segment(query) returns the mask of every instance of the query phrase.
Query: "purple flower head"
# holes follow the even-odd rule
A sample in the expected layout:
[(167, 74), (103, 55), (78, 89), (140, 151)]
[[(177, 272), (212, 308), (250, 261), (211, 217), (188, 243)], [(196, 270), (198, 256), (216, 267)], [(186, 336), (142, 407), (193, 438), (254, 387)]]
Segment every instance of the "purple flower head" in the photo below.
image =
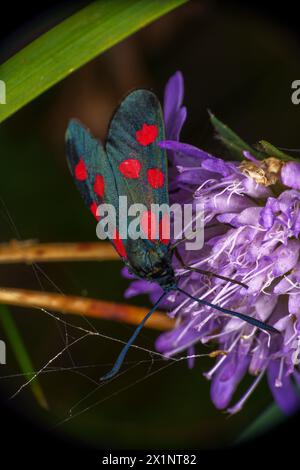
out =
[[(196, 297), (204, 299), (213, 304), (249, 315), (272, 325), (280, 331), (280, 335), (271, 335), (237, 318), (222, 314), (209, 307), (200, 305), (178, 292), (170, 292), (164, 304), (171, 317), (176, 319), (176, 325), (172, 331), (160, 335), (156, 342), (156, 349), (167, 356), (183, 351), (189, 351), (197, 344), (212, 344), (226, 354), (217, 357), (215, 365), (204, 374), (211, 382), (211, 398), (216, 407), (234, 413), (240, 410), (266, 373), (270, 388), (277, 403), (288, 415), (300, 406), (300, 400), (297, 388), (300, 384), (300, 375), (298, 367), (300, 354), (300, 299), (300, 193), (296, 182), (300, 180), (300, 165), (291, 162), (278, 164), (275, 174), (269, 169), (275, 165), (275, 161), (265, 163), (268, 171), (264, 172), (253, 156), (245, 151), (245, 162), (227, 162), (193, 146), (178, 141), (181, 128), (186, 116), (186, 110), (182, 107), (183, 91), (183, 79), (178, 71), (169, 81), (166, 87), (164, 106), (166, 126), (166, 140), (158, 144), (167, 150), (177, 170), (170, 172), (171, 188), (176, 188), (176, 193), (171, 194), (171, 200), (180, 203), (201, 201), (205, 211), (205, 242), (202, 250), (186, 251), (184, 242), (180, 246), (180, 253), (186, 265), (228, 277), (248, 285), (248, 290), (237, 284), (186, 270), (174, 257), (173, 265), (180, 287)], [(161, 288), (155, 284), (134, 280), (126, 292), (127, 297), (148, 292), (153, 303), (161, 293)], [(253, 377), (252, 384), (238, 402), (232, 405), (232, 398), (240, 382), (248, 373)]]

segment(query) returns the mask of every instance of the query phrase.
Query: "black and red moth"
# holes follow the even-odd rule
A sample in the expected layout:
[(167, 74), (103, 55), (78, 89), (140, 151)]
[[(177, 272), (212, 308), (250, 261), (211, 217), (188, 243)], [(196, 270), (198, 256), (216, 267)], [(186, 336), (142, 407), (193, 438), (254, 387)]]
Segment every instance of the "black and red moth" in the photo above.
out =
[[(147, 207), (146, 218), (151, 217), (151, 204), (169, 204), (168, 189), (167, 162), (166, 151), (156, 144), (165, 138), (163, 114), (159, 101), (155, 94), (145, 89), (139, 89), (130, 93), (120, 104), (111, 121), (105, 146), (77, 121), (71, 119), (66, 135), (68, 163), (75, 182), (86, 204), (97, 220), (97, 206), (102, 203), (112, 204), (118, 212), (119, 196), (127, 196), (128, 205), (139, 203)], [(161, 297), (144, 318), (120, 353), (113, 368), (101, 379), (108, 379), (114, 376), (119, 370), (127, 352), (145, 323), (165, 295), (171, 290), (177, 290), (200, 303), (213, 308), (223, 313), (235, 316), (255, 326), (267, 331), (278, 332), (275, 328), (256, 319), (243, 314), (226, 309), (197, 298), (182, 290), (177, 284), (171, 261), (174, 250), (168, 239), (141, 238), (134, 240), (129, 237), (120, 239), (119, 217), (117, 211), (117, 225), (114, 231), (112, 242), (120, 256), (131, 272), (139, 278), (158, 283), (164, 291)], [(163, 223), (163, 214), (157, 222), (160, 228)]]

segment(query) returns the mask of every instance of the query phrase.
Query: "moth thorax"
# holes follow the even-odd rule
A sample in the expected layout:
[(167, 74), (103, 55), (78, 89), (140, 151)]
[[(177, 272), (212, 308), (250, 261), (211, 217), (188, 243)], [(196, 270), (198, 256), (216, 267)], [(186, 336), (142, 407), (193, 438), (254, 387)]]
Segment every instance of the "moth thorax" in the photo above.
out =
[(239, 168), (243, 174), (253, 179), (256, 183), (268, 186), (276, 184), (280, 179), (280, 173), (284, 162), (274, 157), (270, 157), (261, 161), (255, 162), (244, 160), (239, 166)]

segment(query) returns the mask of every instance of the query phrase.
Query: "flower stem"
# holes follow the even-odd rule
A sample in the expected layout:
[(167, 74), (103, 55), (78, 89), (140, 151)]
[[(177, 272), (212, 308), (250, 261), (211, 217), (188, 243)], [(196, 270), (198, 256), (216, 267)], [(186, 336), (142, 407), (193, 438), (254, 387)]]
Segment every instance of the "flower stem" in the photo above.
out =
[(8, 243), (0, 245), (0, 263), (24, 263), (47, 262), (72, 261), (89, 261), (118, 260), (119, 257), (112, 245), (110, 243), (92, 242), (62, 243), (40, 243), (30, 240), (20, 241), (13, 240)]
[[(27, 308), (37, 308), (65, 313), (85, 316), (114, 321), (123, 322), (136, 325), (140, 323), (150, 309), (142, 307), (132, 306), (131, 305), (74, 296), (66, 296), (59, 294), (20, 289), (6, 288), (0, 288), (0, 304), (19, 306)], [(147, 323), (147, 327), (160, 330), (166, 330), (171, 329), (175, 323), (162, 312), (155, 312), (151, 317)]]

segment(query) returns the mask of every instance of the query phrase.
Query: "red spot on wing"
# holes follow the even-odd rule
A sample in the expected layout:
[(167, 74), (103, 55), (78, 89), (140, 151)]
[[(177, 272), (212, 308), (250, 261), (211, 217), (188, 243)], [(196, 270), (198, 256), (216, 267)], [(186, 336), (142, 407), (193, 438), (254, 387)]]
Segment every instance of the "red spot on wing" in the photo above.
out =
[(162, 243), (168, 245), (170, 241), (170, 217), (168, 212), (166, 212), (162, 217), (160, 221), (159, 228), (159, 237)]
[(86, 180), (87, 176), (87, 172), (85, 164), (82, 158), (76, 165), (74, 170), (75, 178), (80, 181), (82, 181)]
[(100, 174), (97, 174), (95, 179), (94, 188), (95, 193), (100, 197), (103, 198), (104, 194), (105, 185), (104, 181), (104, 177)]
[(145, 123), (144, 123), (141, 129), (137, 130), (136, 133), (136, 139), (139, 144), (145, 146), (152, 144), (156, 139), (158, 135), (158, 127), (155, 125), (149, 125)]
[(147, 178), (149, 183), (152, 188), (156, 189), (161, 188), (164, 184), (164, 173), (160, 170), (157, 168), (152, 168), (147, 171)]
[(141, 165), (140, 161), (136, 159), (130, 158), (131, 159), (123, 160), (119, 165), (119, 169), (123, 176), (127, 177), (125, 178), (130, 178), (135, 179), (139, 178), (142, 165)]
[(96, 220), (100, 220), (100, 218), (97, 214), (97, 207), (98, 207), (96, 202), (95, 201), (90, 205), (90, 209), (92, 213), (96, 219)]
[(114, 229), (113, 240), (113, 242), (118, 253), (122, 258), (126, 258), (127, 256), (125, 247), (121, 238), (117, 230), (118, 229)]
[(141, 215), (141, 221), (140, 219), (141, 228), (148, 240), (153, 240), (157, 239), (156, 235), (157, 231), (157, 217), (155, 213), (150, 211), (144, 211)]

